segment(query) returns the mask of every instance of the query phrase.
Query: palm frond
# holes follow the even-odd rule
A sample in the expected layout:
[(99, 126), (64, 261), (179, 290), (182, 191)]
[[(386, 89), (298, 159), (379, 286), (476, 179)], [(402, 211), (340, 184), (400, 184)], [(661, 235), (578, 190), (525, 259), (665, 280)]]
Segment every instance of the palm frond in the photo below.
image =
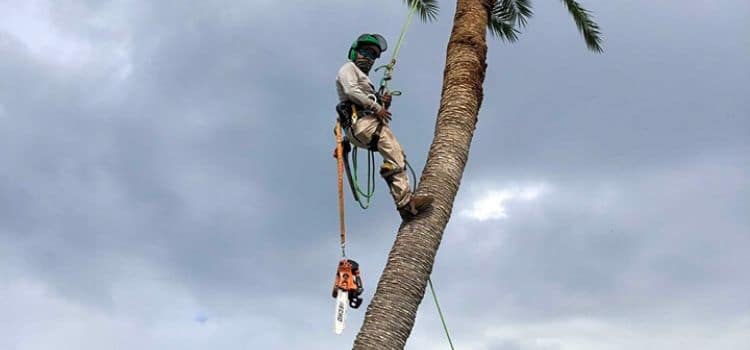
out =
[(603, 50), (601, 43), (602, 39), (598, 24), (593, 21), (590, 11), (583, 8), (579, 3), (574, 0), (562, 0), (568, 9), (569, 12), (573, 18), (579, 31), (582, 35), (589, 49), (596, 52), (602, 52)]
[(439, 6), (437, 0), (404, 0), (407, 5), (411, 8), (416, 6), (416, 9), (419, 14), (421, 20), (425, 22), (432, 21), (436, 20), (439, 12)]
[(518, 40), (518, 34), (521, 34), (517, 27), (525, 27), (528, 21), (528, 18), (532, 16), (531, 4), (531, 0), (494, 0), (489, 15), (488, 24), (491, 34), (504, 40), (510, 42), (514, 42)]
[(529, 18), (533, 15), (531, 8), (531, 0), (495, 0), (492, 7), (491, 12), (492, 16), (499, 18), (504, 22), (514, 26), (515, 27), (525, 27)]
[(509, 42), (514, 42), (518, 40), (518, 34), (520, 33), (511, 23), (503, 21), (501, 18), (491, 15), (488, 24), (490, 31), (493, 35), (502, 39)]

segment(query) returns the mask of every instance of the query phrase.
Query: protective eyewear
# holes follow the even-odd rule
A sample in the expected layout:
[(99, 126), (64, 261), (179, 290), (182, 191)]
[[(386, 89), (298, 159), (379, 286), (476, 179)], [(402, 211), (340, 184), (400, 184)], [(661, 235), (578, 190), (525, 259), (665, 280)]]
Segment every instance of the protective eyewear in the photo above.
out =
[(361, 48), (357, 50), (359, 54), (367, 58), (374, 60), (378, 58), (379, 58), (379, 54), (375, 49), (371, 48)]

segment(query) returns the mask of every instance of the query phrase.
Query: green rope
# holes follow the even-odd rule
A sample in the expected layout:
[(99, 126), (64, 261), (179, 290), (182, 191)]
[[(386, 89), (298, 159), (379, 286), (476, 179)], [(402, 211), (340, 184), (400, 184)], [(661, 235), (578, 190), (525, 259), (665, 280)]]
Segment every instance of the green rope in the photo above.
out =
[(402, 46), (405, 35), (410, 25), (414, 15), (417, 9), (417, 3), (415, 2), (411, 9), (403, 26), (396, 46), (394, 49), (391, 59), (391, 64), (395, 65), (396, 59), (400, 51), (401, 46)]
[[(411, 9), (402, 27), (400, 34), (389, 63), (383, 66), (376, 68), (375, 71), (377, 71), (382, 68), (385, 68), (386, 70), (380, 82), (380, 89), (388, 92), (388, 82), (392, 77), (393, 72), (397, 61), (397, 58), (404, 40), (407, 31), (412, 21), (413, 17), (417, 10), (417, 2), (415, 2)], [(400, 91), (399, 93), (396, 95), (400, 95)]]
[[(358, 179), (358, 167), (357, 154), (358, 148), (354, 145), (352, 152), (352, 157), (353, 173), (352, 175), (355, 188), (358, 194), (357, 201), (359, 205), (362, 209), (368, 209), (374, 196), (375, 188), (375, 176), (373, 171), (375, 164), (374, 152), (368, 151), (367, 187), (366, 193), (360, 187)], [(361, 198), (365, 198), (364, 204)]]
[(428, 278), (428, 282), (433, 298), (439, 314), (442, 324), (451, 349), (455, 350), (454, 346), (450, 337), (449, 331), (446, 324), (445, 319), (439, 304), (434, 288), (432, 282), (430, 278)]
[[(444, 329), (447, 339), (452, 350), (455, 350), (446, 324), (445, 319), (440, 306), (438, 300), (434, 287), (430, 278), (428, 278), (428, 282), (431, 292), (434, 301), (440, 317), (442, 325)], [(406, 165), (410, 171), (412, 176), (414, 179), (413, 183), (414, 187), (412, 193), (416, 193), (417, 181), (416, 175), (410, 163), (405, 160)]]

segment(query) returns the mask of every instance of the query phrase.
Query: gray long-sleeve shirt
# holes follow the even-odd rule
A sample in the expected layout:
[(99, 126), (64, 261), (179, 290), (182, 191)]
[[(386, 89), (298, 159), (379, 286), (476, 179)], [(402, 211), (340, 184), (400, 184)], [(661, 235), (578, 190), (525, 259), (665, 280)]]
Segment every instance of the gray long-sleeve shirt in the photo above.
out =
[(360, 70), (353, 62), (349, 61), (340, 68), (337, 75), (336, 82), (337, 90), (340, 101), (351, 101), (365, 108), (377, 112), (382, 108), (377, 102), (375, 94), (374, 86), (367, 75)]

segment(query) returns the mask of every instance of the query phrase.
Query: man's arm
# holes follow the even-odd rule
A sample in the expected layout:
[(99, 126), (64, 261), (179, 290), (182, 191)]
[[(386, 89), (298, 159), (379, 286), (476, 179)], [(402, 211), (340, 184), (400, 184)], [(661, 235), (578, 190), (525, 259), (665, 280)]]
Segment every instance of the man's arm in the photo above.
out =
[(375, 95), (365, 90), (360, 84), (358, 80), (358, 76), (356, 70), (355, 72), (356, 66), (348, 64), (341, 68), (338, 74), (338, 79), (343, 89), (344, 94), (347, 96), (349, 100), (367, 109), (370, 109), (378, 113), (382, 107), (378, 104)]

